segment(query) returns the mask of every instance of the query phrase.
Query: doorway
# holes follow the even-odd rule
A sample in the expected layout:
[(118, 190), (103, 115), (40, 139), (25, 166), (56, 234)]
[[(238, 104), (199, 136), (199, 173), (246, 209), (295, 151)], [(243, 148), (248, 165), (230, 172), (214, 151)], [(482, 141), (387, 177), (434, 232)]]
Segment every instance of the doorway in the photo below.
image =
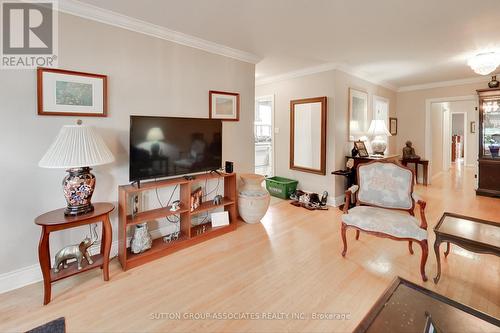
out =
[(442, 172), (448, 172), (451, 168), (460, 170), (462, 166), (475, 167), (477, 158), (477, 135), (470, 124), (477, 121), (477, 97), (473, 96), (466, 96), (457, 98), (428, 100), (426, 118), (426, 157), (430, 160), (432, 179)]
[(255, 151), (255, 173), (268, 177), (274, 176), (274, 95), (257, 97), (255, 103), (254, 135)]

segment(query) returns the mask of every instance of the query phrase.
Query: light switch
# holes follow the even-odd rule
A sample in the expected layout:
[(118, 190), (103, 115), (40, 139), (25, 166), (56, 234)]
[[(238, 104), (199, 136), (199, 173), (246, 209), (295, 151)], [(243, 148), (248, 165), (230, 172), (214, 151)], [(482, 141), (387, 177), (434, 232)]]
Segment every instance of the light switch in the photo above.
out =
[(275, 134), (279, 134), (280, 130), (279, 127), (275, 127), (274, 132)]

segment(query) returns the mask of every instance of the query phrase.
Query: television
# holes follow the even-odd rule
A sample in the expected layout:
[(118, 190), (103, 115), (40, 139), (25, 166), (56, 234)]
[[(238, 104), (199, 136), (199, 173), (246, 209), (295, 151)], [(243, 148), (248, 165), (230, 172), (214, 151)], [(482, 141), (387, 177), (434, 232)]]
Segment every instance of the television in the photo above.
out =
[(222, 165), (222, 120), (193, 118), (148, 116), (130, 116), (130, 155), (129, 176), (130, 182), (158, 178), (191, 174), (220, 169)]

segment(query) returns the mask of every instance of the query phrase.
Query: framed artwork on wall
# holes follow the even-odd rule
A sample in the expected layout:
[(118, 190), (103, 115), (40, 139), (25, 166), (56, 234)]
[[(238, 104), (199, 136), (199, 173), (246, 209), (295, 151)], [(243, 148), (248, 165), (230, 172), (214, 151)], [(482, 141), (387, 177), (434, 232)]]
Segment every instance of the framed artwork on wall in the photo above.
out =
[(226, 121), (239, 121), (240, 105), (240, 93), (235, 93), (218, 91), (214, 91), (210, 90), (209, 93), (209, 119), (218, 119)]
[(37, 83), (38, 115), (67, 116), (107, 117), (107, 75), (78, 72), (51, 68), (37, 68)]
[(389, 131), (392, 136), (397, 135), (398, 119), (393, 117), (390, 117), (389, 120)]
[(470, 124), (470, 133), (476, 133), (476, 123), (475, 121), (471, 121)]
[(349, 141), (354, 141), (365, 135), (368, 128), (368, 93), (363, 91), (357, 90), (349, 87)]
[(356, 148), (358, 151), (359, 157), (368, 157), (369, 155), (369, 154), (365, 145), (363, 141), (359, 140), (360, 141), (355, 141), (354, 144)]

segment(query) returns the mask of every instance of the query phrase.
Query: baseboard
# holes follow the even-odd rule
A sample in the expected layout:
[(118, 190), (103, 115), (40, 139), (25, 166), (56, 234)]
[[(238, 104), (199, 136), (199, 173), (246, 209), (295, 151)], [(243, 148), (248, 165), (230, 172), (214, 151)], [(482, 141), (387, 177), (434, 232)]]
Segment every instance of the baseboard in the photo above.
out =
[(5, 273), (0, 274), (0, 294), (32, 284), (38, 282), (42, 280), (42, 275), (39, 264), (36, 264)]

